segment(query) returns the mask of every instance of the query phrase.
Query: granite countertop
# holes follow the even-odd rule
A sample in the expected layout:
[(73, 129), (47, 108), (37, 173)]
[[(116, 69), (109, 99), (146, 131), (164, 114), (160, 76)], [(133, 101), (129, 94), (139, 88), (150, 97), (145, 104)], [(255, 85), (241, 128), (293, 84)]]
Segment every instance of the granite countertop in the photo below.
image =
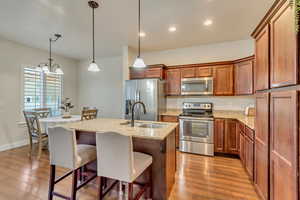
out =
[(130, 124), (122, 125), (120, 124), (123, 123), (128, 122), (128, 120), (122, 119), (100, 118), (96, 119), (77, 122), (74, 122), (63, 125), (63, 127), (70, 129), (74, 129), (80, 131), (95, 132), (99, 132), (103, 133), (108, 132), (115, 132), (123, 135), (136, 137), (150, 139), (163, 140), (176, 128), (178, 124), (176, 123), (159, 122), (141, 121), (136, 120), (135, 123), (143, 123), (148, 124), (152, 123), (165, 125), (164, 127), (156, 128), (147, 128), (135, 126), (136, 127), (131, 127)]
[[(250, 128), (254, 130), (255, 128), (255, 117), (249, 116), (244, 115), (244, 112), (242, 111), (237, 111), (219, 110), (214, 110), (213, 113), (214, 117), (217, 118), (218, 118), (236, 119), (243, 123)], [(161, 115), (170, 116), (180, 116), (178, 115), (182, 113), (182, 110), (180, 109), (168, 109), (167, 111), (161, 114)]]

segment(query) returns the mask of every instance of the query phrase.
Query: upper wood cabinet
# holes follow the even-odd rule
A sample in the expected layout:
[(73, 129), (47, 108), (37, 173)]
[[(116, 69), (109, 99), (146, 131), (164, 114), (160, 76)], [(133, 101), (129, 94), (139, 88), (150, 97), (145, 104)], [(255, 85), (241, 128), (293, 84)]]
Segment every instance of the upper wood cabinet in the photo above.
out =
[(256, 50), (255, 54), (256, 58), (255, 71), (255, 90), (264, 90), (266, 89), (299, 84), (299, 74), (298, 60), (299, 54), (298, 50), (299, 38), (296, 32), (295, 14), (295, 10), (289, 0), (277, 0), (268, 13), (263, 19), (252, 35), (255, 39)]
[(280, 92), (272, 92), (270, 100), (270, 171), (270, 200), (279, 200), (283, 199), (294, 200), (298, 200), (298, 184), (299, 178), (298, 174), (299, 168), (298, 160), (299, 156), (299, 150), (298, 139), (299, 141), (298, 116), (299, 111), (298, 104), (298, 91), (282, 91)]
[(269, 26), (267, 25), (262, 31), (259, 35), (256, 36), (255, 41), (255, 56), (254, 75), (254, 85), (255, 91), (269, 89)]
[(232, 65), (223, 65), (225, 66), (220, 66), (214, 67), (214, 95), (225, 96), (233, 95), (234, 93), (234, 66)]
[(196, 77), (196, 68), (192, 67), (183, 67), (181, 70), (181, 78), (192, 78)]
[(253, 63), (254, 57), (251, 57), (245, 60), (241, 60), (235, 63), (235, 94), (238, 95), (248, 95), (253, 94)]
[(163, 70), (165, 66), (160, 64), (158, 65), (152, 65), (142, 69), (139, 69), (131, 67), (130, 70), (130, 79), (140, 79), (151, 78), (155, 78), (164, 79), (164, 72)]
[(239, 155), (239, 132), (237, 132), (237, 121), (233, 119), (229, 119), (225, 120), (225, 151), (226, 153), (235, 154)]
[(196, 70), (196, 77), (209, 77), (213, 76), (213, 71), (211, 67), (197, 67), (195, 68)]
[(256, 111), (255, 134), (255, 150), (254, 173), (255, 171), (254, 178), (254, 184), (258, 193), (263, 200), (268, 200), (269, 198), (269, 141), (269, 93), (256, 93)]
[(181, 70), (179, 69), (168, 69), (165, 71), (166, 85), (166, 95), (180, 95), (181, 91)]
[(271, 49), (270, 53), (271, 68), (270, 72), (271, 78), (271, 88), (297, 84), (298, 80), (298, 57), (297, 38), (297, 34), (295, 30), (295, 13), (294, 8), (290, 5), (290, 1), (286, 1), (276, 13), (272, 18), (270, 22), (270, 31), (271, 43), (270, 45)]
[(215, 119), (214, 124), (214, 150), (215, 152), (219, 152), (224, 153), (225, 151), (225, 120), (223, 119)]

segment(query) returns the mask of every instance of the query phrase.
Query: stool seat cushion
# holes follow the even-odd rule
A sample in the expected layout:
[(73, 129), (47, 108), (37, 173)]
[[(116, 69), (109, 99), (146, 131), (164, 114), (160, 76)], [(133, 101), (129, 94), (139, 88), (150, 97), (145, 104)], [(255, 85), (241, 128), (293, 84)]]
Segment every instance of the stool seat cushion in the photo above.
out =
[(96, 150), (96, 146), (88, 145), (84, 144), (80, 144), (78, 145), (77, 146), (77, 152), (76, 163), (76, 167), (80, 167), (94, 160), (96, 160), (97, 156)]
[(134, 152), (133, 155), (134, 159), (133, 174), (130, 181), (127, 182), (132, 182), (144, 172), (152, 163), (152, 156), (142, 153), (138, 152)]

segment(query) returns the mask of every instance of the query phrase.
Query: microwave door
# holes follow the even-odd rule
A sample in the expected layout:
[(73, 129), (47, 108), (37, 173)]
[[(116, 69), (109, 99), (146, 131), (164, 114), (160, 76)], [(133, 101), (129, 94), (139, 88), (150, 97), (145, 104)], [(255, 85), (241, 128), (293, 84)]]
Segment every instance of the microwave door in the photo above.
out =
[(181, 84), (181, 94), (184, 95), (211, 95), (213, 92), (213, 79), (210, 77), (206, 78), (192, 78), (182, 79)]

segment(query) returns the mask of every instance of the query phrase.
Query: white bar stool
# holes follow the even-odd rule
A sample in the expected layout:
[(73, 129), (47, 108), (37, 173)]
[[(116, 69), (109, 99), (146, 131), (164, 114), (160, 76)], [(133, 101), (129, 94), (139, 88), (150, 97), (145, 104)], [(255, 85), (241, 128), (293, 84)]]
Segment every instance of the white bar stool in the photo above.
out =
[[(80, 168), (92, 162), (96, 161), (97, 155), (95, 146), (82, 144), (77, 145), (76, 140), (75, 132), (61, 127), (56, 127), (52, 128), (48, 128), (49, 145), (50, 159), (50, 172), (49, 189), (48, 200), (52, 200), (54, 195), (60, 197), (64, 199), (75, 200), (76, 198), (76, 192), (82, 187), (88, 183), (92, 180), (98, 176), (95, 174), (93, 175), (85, 181), (77, 185), (78, 180), (78, 176)], [(72, 191), (71, 198), (58, 193), (54, 192), (54, 188), (55, 184), (59, 182), (65, 178), (70, 175), (71, 173), (73, 177), (72, 184)], [(59, 178), (55, 179), (56, 166), (71, 169), (69, 172)]]
[[(132, 137), (123, 135), (116, 133), (111, 132), (109, 133), (97, 133), (96, 137), (97, 155), (98, 158), (102, 158), (97, 160), (97, 171), (99, 182), (99, 200), (102, 200), (112, 187), (119, 181), (126, 182), (128, 183), (128, 200), (138, 200), (149, 188), (150, 197), (152, 200), (152, 156), (142, 153), (137, 152), (133, 152)], [(149, 169), (149, 179), (147, 183), (143, 184), (138, 183), (134, 182), (145, 170)], [(110, 187), (105, 191), (103, 191), (102, 182), (103, 177), (118, 180)], [(133, 184), (137, 184), (141, 186), (141, 190), (133, 198)]]

